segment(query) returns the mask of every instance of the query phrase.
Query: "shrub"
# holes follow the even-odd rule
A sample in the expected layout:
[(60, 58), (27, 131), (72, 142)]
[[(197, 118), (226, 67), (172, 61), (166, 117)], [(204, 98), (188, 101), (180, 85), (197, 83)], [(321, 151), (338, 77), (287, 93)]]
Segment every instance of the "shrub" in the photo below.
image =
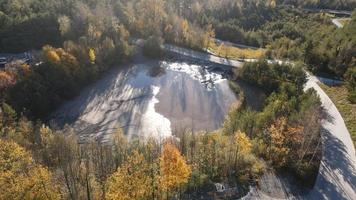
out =
[(350, 91), (348, 95), (348, 99), (352, 104), (356, 104), (356, 89), (355, 89), (351, 91)]
[(163, 39), (161, 37), (155, 36), (150, 36), (146, 41), (143, 47), (143, 52), (147, 57), (154, 58), (158, 58), (163, 56), (164, 52), (162, 48), (163, 43)]

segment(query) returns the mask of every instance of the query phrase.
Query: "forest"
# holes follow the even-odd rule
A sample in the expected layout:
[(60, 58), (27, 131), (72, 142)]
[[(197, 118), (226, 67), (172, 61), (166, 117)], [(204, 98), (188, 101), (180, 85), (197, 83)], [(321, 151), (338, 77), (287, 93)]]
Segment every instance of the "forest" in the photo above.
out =
[[(90, 80), (98, 78), (100, 74), (112, 66), (124, 62), (128, 62), (133, 50), (133, 46), (130, 42), (130, 38), (137, 37), (147, 38), (151, 36), (163, 38), (168, 42), (196, 49), (202, 49), (209, 39), (210, 32), (192, 25), (187, 20), (176, 15), (166, 15), (170, 8), (168, 3), (164, 4), (162, 0), (120, 1), (111, 2), (99, 1), (64, 1), (60, 3), (56, 1), (43, 3), (36, 0), (29, 1), (5, 1), (1, 5), (8, 14), (2, 14), (0, 36), (0, 52), (6, 48), (7, 53), (34, 49), (35, 60), (41, 64), (33, 69), (26, 66), (8, 66), (9, 70), (0, 73), (3, 78), (0, 90), (8, 90), (6, 97), (2, 94), (2, 99), (6, 98), (18, 112), (27, 112), (29, 116), (43, 117), (62, 102), (71, 98)], [(69, 80), (64, 83), (60, 80), (64, 79)], [(45, 35), (45, 37), (38, 37), (38, 34)], [(37, 29), (44, 31), (37, 33)], [(28, 73), (22, 73), (26, 69)], [(29, 32), (27, 26), (31, 27)]]
[[(211, 24), (215, 32), (216, 37), (223, 40), (256, 47), (267, 48), (266, 57), (276, 59), (291, 60), (305, 63), (306, 67), (314, 73), (345, 80), (349, 86), (349, 100), (354, 103), (355, 101), (355, 51), (356, 47), (355, 32), (356, 19), (355, 12), (352, 16), (350, 23), (342, 29), (337, 29), (331, 22), (329, 15), (321, 13), (310, 13), (300, 10), (284, 6), (275, 1), (268, 1), (264, 4), (256, 1), (225, 1), (213, 4), (213, 0), (211, 4), (202, 4), (196, 3), (193, 8), (184, 15), (191, 21), (203, 26)], [(321, 4), (316, 6), (315, 1), (303, 1), (304, 4), (294, 1), (296, 5), (309, 8), (328, 8), (324, 5), (334, 6), (336, 8), (343, 7), (354, 8), (355, 1), (316, 1)]]
[[(303, 91), (307, 78), (302, 69), (346, 81), (349, 94), (348, 102), (356, 103), (356, 12), (354, 11), (349, 23), (342, 29), (335, 28), (326, 14), (305, 12), (302, 8), (317, 9), (343, 9), (352, 11), (356, 6), (355, 0), (328, 0), (322, 1), (302, 0), (111, 0), (0, 0), (0, 53), (31, 52), (34, 58), (33, 64), (11, 63), (0, 72), (0, 199), (120, 199), (125, 200), (138, 199), (196, 199), (206, 195), (206, 190), (213, 187), (215, 182), (226, 182), (239, 188), (239, 196), (245, 195), (251, 184), (258, 184), (259, 178), (266, 170), (286, 171), (308, 188), (313, 186), (320, 165), (322, 146), (320, 136), (320, 121), (325, 116), (318, 96), (314, 90)], [(153, 138), (146, 141), (128, 140), (122, 130), (117, 131), (110, 145), (94, 141), (82, 144), (73, 130), (60, 131), (44, 123), (49, 114), (65, 102), (78, 95), (81, 90), (110, 69), (131, 62), (137, 46), (133, 41), (138, 38), (146, 39), (143, 50), (146, 56), (156, 58), (164, 55), (162, 44), (167, 43), (204, 52), (214, 38), (265, 49), (265, 55), (257, 62), (245, 63), (241, 69), (233, 71), (231, 83), (242, 81), (261, 89), (267, 96), (261, 109), (255, 110), (245, 104), (231, 109), (220, 130), (199, 132), (180, 132), (160, 143)], [(266, 59), (279, 59), (293, 61), (296, 65), (268, 63)], [(244, 91), (237, 85), (234, 91), (243, 99)]]

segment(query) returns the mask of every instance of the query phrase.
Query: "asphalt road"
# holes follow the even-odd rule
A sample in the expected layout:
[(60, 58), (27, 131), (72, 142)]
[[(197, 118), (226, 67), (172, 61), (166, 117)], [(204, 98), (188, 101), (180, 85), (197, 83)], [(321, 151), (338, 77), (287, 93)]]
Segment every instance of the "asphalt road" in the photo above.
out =
[(322, 131), (321, 135), (323, 143), (323, 155), (319, 170), (319, 173), (314, 188), (305, 198), (308, 199), (356, 199), (356, 162), (355, 149), (348, 130), (341, 115), (334, 104), (324, 91), (319, 87), (317, 78), (308, 74), (308, 81), (304, 89), (312, 88), (316, 90), (319, 95), (323, 107), (328, 115), (322, 122)]

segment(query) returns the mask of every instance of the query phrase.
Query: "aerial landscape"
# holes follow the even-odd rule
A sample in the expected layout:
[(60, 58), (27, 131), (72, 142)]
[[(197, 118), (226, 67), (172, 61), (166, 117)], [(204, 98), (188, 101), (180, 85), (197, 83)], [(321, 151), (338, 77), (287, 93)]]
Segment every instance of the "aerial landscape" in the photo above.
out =
[(87, 200), (256, 200), (261, 199), (356, 200), (356, 0), (0, 0), (0, 200), (50, 200), (54, 199)]

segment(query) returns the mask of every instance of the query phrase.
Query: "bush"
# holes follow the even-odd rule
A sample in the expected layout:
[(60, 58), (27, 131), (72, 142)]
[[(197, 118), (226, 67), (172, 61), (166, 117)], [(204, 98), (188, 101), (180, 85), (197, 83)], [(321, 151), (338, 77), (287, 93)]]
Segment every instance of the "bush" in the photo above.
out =
[(150, 36), (146, 41), (143, 47), (143, 52), (145, 56), (152, 58), (159, 58), (163, 56), (164, 52), (162, 48), (163, 42), (164, 42), (162, 38), (158, 36)]
[(347, 72), (346, 72), (344, 76), (346, 81), (348, 85), (349, 94), (348, 95), (348, 100), (353, 104), (355, 104), (356, 102), (356, 67), (352, 67), (354, 68), (349, 68)]
[(293, 83), (295, 88), (295, 93), (302, 94), (304, 84), (306, 83), (306, 76), (304, 72), (301, 67), (297, 66), (294, 67), (290, 65), (286, 64), (270, 64), (265, 60), (261, 60), (257, 62), (245, 63), (244, 65), (238, 73), (238, 77), (248, 82), (263, 88), (267, 92), (271, 93), (278, 90), (281, 86), (286, 85), (282, 83)]
[(351, 91), (350, 91), (348, 95), (348, 99), (352, 104), (356, 104), (356, 89), (355, 89)]

